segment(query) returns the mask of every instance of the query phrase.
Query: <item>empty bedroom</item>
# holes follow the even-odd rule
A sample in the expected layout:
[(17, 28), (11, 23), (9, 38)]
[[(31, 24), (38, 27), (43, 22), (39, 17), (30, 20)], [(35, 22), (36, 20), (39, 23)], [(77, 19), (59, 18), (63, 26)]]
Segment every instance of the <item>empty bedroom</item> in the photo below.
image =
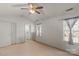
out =
[(0, 56), (78, 56), (79, 54), (79, 3), (0, 3)]

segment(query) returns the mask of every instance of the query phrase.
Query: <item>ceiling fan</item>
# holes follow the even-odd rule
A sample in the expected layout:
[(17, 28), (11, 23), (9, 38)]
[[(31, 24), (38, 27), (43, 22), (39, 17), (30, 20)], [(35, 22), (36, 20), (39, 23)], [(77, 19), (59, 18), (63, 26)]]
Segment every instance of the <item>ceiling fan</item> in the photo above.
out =
[(28, 10), (30, 12), (28, 13), (34, 14), (35, 13), (40, 14), (40, 10), (43, 9), (43, 6), (38, 6), (37, 4), (33, 3), (29, 3), (28, 2), (27, 7), (22, 7), (21, 10)]

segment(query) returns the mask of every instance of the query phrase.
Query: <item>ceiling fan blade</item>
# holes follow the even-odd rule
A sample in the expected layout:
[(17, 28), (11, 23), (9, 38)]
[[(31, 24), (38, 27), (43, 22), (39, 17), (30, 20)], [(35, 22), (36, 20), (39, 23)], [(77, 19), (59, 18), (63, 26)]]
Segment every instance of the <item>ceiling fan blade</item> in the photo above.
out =
[(34, 11), (39, 14), (41, 13), (38, 11)]
[(42, 9), (43, 7), (41, 5), (40, 7), (36, 7), (36, 9)]
[(20, 8), (23, 9), (29, 9), (27, 8)]

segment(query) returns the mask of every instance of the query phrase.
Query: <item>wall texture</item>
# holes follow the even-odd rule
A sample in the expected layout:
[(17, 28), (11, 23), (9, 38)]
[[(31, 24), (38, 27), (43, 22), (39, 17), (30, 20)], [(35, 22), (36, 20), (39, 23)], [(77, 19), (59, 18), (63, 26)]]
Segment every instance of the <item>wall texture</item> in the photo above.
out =
[(13, 44), (18, 43), (24, 42), (26, 38), (25, 37), (25, 24), (31, 24), (31, 22), (27, 21), (29, 20), (24, 18), (17, 16), (19, 17), (11, 16), (3, 16), (5, 17), (0, 17), (0, 47), (2, 47)]
[[(66, 13), (62, 14), (62, 16), (57, 16), (56, 18), (46, 19), (46, 21), (42, 22), (42, 36), (41, 37), (37, 37), (37, 39), (36, 40), (43, 43), (50, 45), (53, 47), (54, 47), (66, 50), (69, 48), (70, 48), (69, 52), (70, 50), (71, 52), (71, 48), (72, 50), (77, 49), (79, 50), (77, 45), (76, 48), (74, 48), (74, 46), (70, 46), (68, 43), (63, 40), (63, 20), (66, 18), (74, 17), (79, 15), (79, 12), (77, 11), (73, 11)], [(73, 47), (73, 48), (72, 48), (72, 47)]]
[(56, 18), (53, 18), (49, 19), (46, 21), (42, 23), (42, 36), (37, 38), (36, 40), (38, 41), (52, 46), (55, 47), (62, 49), (64, 49), (65, 48), (63, 44), (64, 44), (63, 39), (63, 25), (62, 20), (60, 20)]

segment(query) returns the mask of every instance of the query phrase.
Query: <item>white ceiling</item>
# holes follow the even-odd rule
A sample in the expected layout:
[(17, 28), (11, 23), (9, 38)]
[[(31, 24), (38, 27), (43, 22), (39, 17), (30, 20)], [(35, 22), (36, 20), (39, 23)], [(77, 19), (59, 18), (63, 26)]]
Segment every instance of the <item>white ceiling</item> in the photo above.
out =
[(0, 17), (5, 16), (7, 17), (8, 16), (23, 17), (28, 18), (28, 19), (32, 19), (34, 21), (38, 19), (39, 20), (45, 20), (49, 18), (54, 17), (62, 16), (64, 13), (66, 9), (70, 8), (74, 8), (75, 11), (77, 8), (77, 12), (79, 10), (78, 5), (79, 7), (79, 4), (75, 3), (68, 3), (70, 4), (66, 3), (40, 3), (38, 4), (44, 7), (44, 8), (41, 12), (41, 14), (36, 14), (30, 15), (27, 10), (23, 10), (19, 9), (22, 7), (13, 7), (13, 5), (17, 5), (19, 4), (11, 3), (1, 3), (0, 6)]

